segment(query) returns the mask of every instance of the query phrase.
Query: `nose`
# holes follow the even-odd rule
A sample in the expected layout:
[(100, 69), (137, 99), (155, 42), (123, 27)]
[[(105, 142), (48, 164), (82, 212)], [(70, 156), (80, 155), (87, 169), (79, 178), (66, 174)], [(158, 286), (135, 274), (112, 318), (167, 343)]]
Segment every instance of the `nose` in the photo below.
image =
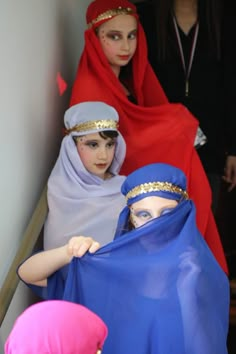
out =
[(98, 152), (97, 155), (98, 159), (102, 160), (106, 160), (107, 158), (107, 151), (105, 147), (101, 147)]
[(121, 49), (125, 51), (129, 51), (130, 47), (130, 44), (128, 39), (127, 38), (123, 38), (122, 42)]
[(150, 219), (156, 219), (156, 218), (160, 217), (161, 213), (160, 210), (152, 210), (152, 218)]

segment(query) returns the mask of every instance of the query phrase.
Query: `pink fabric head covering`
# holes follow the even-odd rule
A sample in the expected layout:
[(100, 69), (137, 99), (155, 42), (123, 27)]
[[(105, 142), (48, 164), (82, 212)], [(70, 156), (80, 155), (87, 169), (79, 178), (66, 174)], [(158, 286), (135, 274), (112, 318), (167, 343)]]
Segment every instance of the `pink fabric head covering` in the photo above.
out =
[(99, 353), (102, 348), (107, 335), (107, 328), (102, 319), (85, 307), (77, 304), (65, 301), (53, 300), (55, 301), (48, 301), (40, 302), (29, 307), (18, 317), (8, 338), (5, 345), (5, 354), (94, 354)]

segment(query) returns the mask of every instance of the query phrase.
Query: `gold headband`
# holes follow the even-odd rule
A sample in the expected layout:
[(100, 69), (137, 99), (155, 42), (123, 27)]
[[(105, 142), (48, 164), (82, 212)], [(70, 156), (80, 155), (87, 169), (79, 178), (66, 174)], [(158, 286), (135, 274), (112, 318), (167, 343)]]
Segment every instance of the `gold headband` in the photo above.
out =
[(95, 24), (101, 21), (105, 20), (110, 19), (115, 16), (119, 15), (123, 15), (123, 14), (127, 15), (131, 15), (136, 13), (133, 9), (128, 7), (127, 8), (117, 7), (119, 8), (115, 9), (108, 10), (105, 12), (101, 14), (96, 18), (86, 25), (90, 28)]
[(66, 129), (66, 134), (69, 134), (74, 131), (79, 132), (81, 132), (93, 130), (106, 130), (104, 129), (117, 130), (118, 128), (118, 122), (113, 120), (97, 120), (95, 121), (90, 121), (79, 124), (69, 129)]
[(148, 183), (145, 183), (135, 187), (130, 191), (127, 193), (126, 198), (127, 202), (130, 198), (133, 198), (141, 194), (152, 192), (159, 192), (157, 191), (166, 192), (170, 192), (180, 194), (184, 199), (188, 199), (188, 193), (184, 190), (177, 186), (167, 182), (152, 182)]

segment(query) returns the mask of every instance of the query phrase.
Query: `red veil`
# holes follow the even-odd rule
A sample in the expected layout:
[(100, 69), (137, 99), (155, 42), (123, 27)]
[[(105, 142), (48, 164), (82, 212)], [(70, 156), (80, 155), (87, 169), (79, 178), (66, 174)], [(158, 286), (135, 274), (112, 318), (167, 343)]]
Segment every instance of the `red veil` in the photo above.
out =
[[(133, 103), (128, 100), (118, 79), (113, 72), (103, 52), (98, 39), (93, 28), (112, 17), (107, 17), (109, 9), (131, 9), (136, 17), (134, 5), (125, 0), (95, 0), (89, 6), (87, 12), (87, 22), (91, 27), (85, 31), (85, 46), (81, 57), (72, 91), (71, 105), (86, 101), (102, 101), (116, 108), (120, 117), (120, 125), (119, 129), (124, 137), (127, 145), (127, 155), (121, 173), (126, 175), (144, 165), (157, 162), (169, 163), (183, 170), (187, 176), (188, 184), (188, 193), (195, 203), (197, 210), (197, 222), (199, 229), (222, 268), (227, 272), (227, 266), (221, 242), (211, 210), (211, 190), (206, 175), (194, 146), (194, 140), (198, 126), (198, 122), (188, 110), (181, 104), (170, 104), (147, 59), (147, 45), (145, 36), (142, 26), (138, 22), (138, 32), (137, 49), (132, 60), (132, 80), (131, 85), (138, 104)], [(91, 26), (91, 20), (100, 19)], [(105, 15), (98, 18), (101, 14)]]

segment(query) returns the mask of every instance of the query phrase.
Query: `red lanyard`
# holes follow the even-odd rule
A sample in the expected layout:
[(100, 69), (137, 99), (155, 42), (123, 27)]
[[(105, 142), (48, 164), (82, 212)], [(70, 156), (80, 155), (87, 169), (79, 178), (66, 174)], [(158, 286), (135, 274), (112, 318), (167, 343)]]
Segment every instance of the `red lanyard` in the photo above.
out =
[(188, 96), (189, 94), (189, 79), (191, 71), (193, 61), (195, 52), (198, 35), (199, 29), (199, 23), (197, 22), (195, 29), (194, 37), (192, 43), (189, 62), (187, 69), (186, 66), (183, 50), (182, 43), (181, 41), (178, 26), (175, 18), (173, 15), (173, 21), (177, 39), (183, 68), (185, 75), (185, 96)]

